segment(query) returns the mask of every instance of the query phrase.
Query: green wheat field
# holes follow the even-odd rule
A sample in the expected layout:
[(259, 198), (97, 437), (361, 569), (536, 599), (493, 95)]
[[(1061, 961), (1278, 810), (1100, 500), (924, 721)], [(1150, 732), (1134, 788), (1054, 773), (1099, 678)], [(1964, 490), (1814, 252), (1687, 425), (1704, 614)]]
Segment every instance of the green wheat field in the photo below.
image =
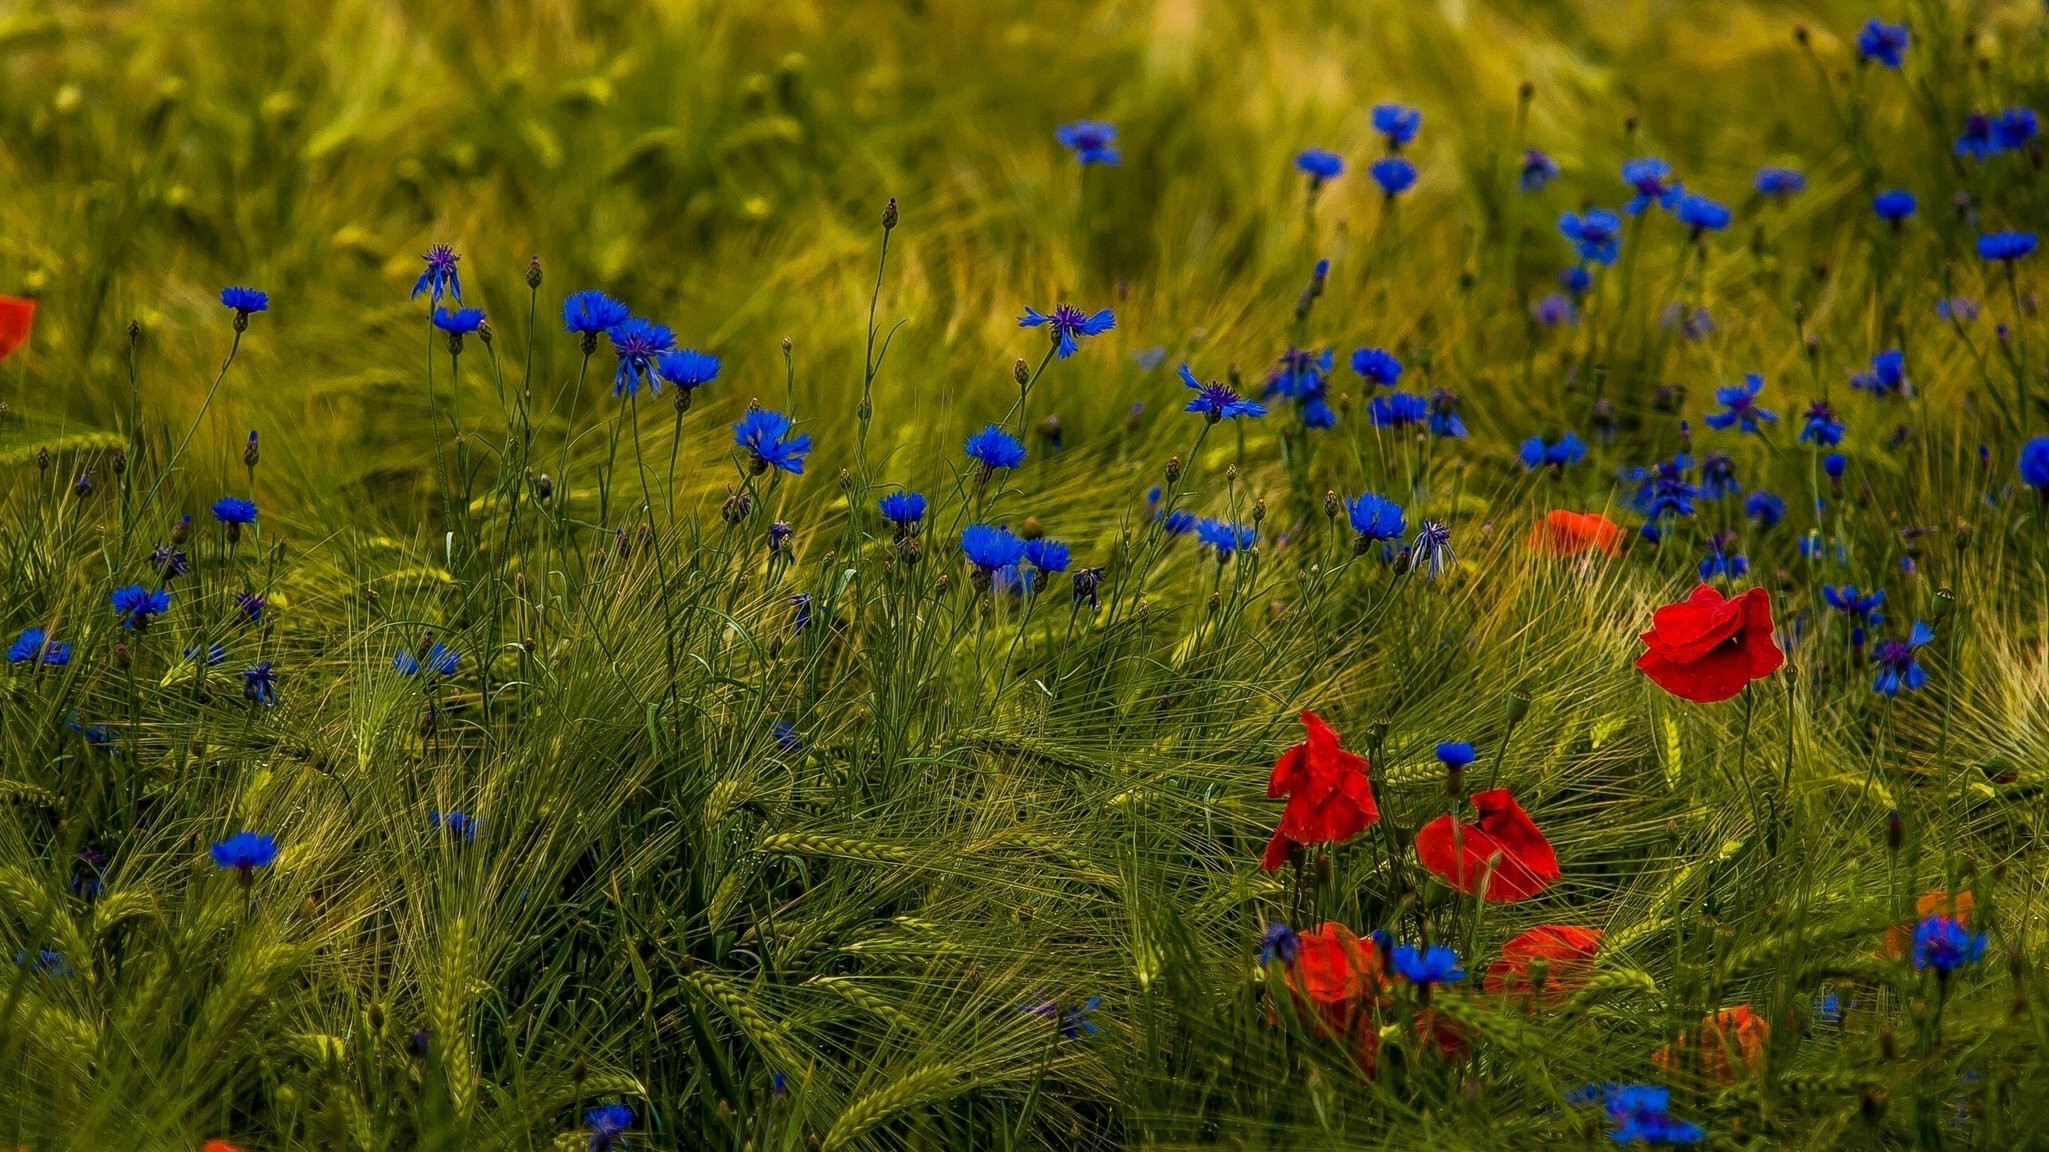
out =
[(2049, 853), (2049, 327), (2042, 314), (2049, 8), (2038, 0), (1268, 0), (474, 0), (232, 4), (0, 0), (0, 815), (0, 1149), (34, 1152), (1219, 1149), (2002, 1149), (2049, 1146)]

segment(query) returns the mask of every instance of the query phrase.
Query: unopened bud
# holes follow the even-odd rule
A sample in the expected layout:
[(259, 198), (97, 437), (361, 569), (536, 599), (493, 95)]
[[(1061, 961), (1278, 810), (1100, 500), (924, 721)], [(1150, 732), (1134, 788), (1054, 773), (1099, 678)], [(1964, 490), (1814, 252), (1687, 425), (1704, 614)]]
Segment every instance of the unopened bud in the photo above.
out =
[(258, 432), (251, 429), (246, 442), (242, 460), (247, 468), (255, 468), (259, 462)]
[(1888, 849), (1896, 854), (1904, 846), (1904, 837), (1903, 818), (1898, 809), (1891, 809), (1886, 815), (1886, 837)]
[(1267, 507), (1264, 499), (1260, 498), (1255, 501), (1251, 515), (1253, 523), (1257, 524), (1263, 521), (1267, 513)]
[(1030, 516), (1024, 520), (1019, 530), (1018, 534), (1021, 539), (1030, 540), (1041, 538), (1044, 534), (1043, 524), (1037, 516)]
[(1181, 478), (1183, 468), (1181, 458), (1177, 455), (1171, 457), (1165, 466), (1164, 475), (1168, 483), (1175, 483)]
[(538, 289), (543, 281), (543, 273), (540, 259), (537, 254), (531, 256), (525, 275), (525, 281), (530, 289)]
[(132, 654), (128, 645), (124, 642), (115, 644), (114, 653), (116, 665), (123, 670), (128, 669), (132, 664)]
[(881, 223), (885, 231), (891, 230), (899, 223), (899, 209), (897, 200), (893, 196), (888, 198), (887, 202), (881, 216)]
[(1030, 381), (1030, 369), (1026, 359), (1019, 358), (1014, 361), (1013, 370), (1013, 379), (1021, 387), (1028, 385)]
[(1327, 519), (1335, 520), (1341, 510), (1342, 502), (1338, 494), (1333, 490), (1327, 490), (1323, 500), (1323, 508)]

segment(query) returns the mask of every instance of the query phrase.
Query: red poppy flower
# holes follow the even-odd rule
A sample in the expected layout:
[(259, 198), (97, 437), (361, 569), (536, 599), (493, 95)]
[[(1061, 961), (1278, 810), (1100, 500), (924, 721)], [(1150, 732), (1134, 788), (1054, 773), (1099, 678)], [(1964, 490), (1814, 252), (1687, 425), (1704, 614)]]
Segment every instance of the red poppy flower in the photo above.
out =
[(1684, 602), (1663, 606), (1654, 613), (1652, 630), (1640, 636), (1649, 648), (1635, 663), (1650, 679), (1675, 696), (1702, 704), (1733, 698), (1749, 681), (1774, 673), (1785, 660), (1774, 639), (1768, 592), (1756, 587), (1726, 601), (1712, 585), (1702, 584)]
[(1502, 945), (1500, 957), (1488, 969), (1483, 988), (1490, 995), (1500, 995), (1505, 991), (1538, 996), (1531, 972), (1532, 962), (1543, 960), (1546, 970), (1541, 996), (1547, 1002), (1563, 997), (1585, 982), (1604, 936), (1599, 929), (1561, 924), (1545, 924), (1529, 929)]
[(1327, 921), (1318, 931), (1298, 935), (1296, 958), (1286, 971), (1286, 983), (1316, 1018), (1319, 1034), (1340, 1036), (1355, 1035), (1360, 1046), (1358, 1060), (1371, 1075), (1379, 1042), (1373, 1012), (1387, 1000), (1387, 982), (1378, 948), (1341, 924)]
[(28, 339), (36, 306), (35, 300), (10, 296), (0, 296), (0, 361), (4, 361)]
[(1280, 821), (1265, 850), (1262, 866), (1268, 872), (1277, 870), (1287, 860), (1289, 845), (1344, 841), (1353, 838), (1379, 818), (1367, 773), (1367, 759), (1341, 748), (1339, 736), (1313, 712), (1305, 711), (1301, 718), (1307, 730), (1307, 739), (1283, 752), (1274, 765), (1268, 789), (1269, 798), (1289, 798)]
[(217, 1139), (208, 1141), (201, 1145), (200, 1152), (243, 1152), (238, 1146), (226, 1140)]
[(1424, 867), (1456, 890), (1472, 896), (1485, 883), (1481, 898), (1490, 901), (1517, 901), (1539, 894), (1561, 875), (1553, 848), (1524, 810), (1512, 798), (1507, 789), (1492, 789), (1473, 794), (1470, 800), (1477, 814), (1474, 822), (1455, 821), (1451, 814), (1436, 818), (1417, 832), (1415, 843), (1418, 858)]
[(1886, 954), (1896, 959), (1906, 957), (1911, 947), (1915, 930), (1920, 920), (1932, 915), (1950, 916), (1960, 926), (1968, 927), (1975, 904), (1975, 897), (1973, 891), (1965, 890), (1952, 894), (1941, 890), (1926, 892), (1917, 898), (1914, 919), (1889, 927), (1886, 932), (1885, 943)]
[(1745, 1070), (1754, 1070), (1763, 1062), (1770, 1029), (1765, 1019), (1754, 1014), (1748, 1004), (1719, 1010), (1706, 1016), (1698, 1028), (1660, 1048), (1651, 1055), (1654, 1065), (1667, 1070), (1689, 1071), (1696, 1067), (1691, 1051), (1698, 1045), (1698, 1070), (1705, 1079), (1727, 1084), (1735, 1079), (1737, 1065), (1732, 1063), (1733, 1056)]
[(1612, 556), (1617, 552), (1622, 529), (1607, 516), (1596, 513), (1577, 513), (1565, 510), (1553, 510), (1547, 514), (1544, 520), (1532, 528), (1526, 538), (1527, 546), (1557, 556), (1574, 556), (1593, 550)]

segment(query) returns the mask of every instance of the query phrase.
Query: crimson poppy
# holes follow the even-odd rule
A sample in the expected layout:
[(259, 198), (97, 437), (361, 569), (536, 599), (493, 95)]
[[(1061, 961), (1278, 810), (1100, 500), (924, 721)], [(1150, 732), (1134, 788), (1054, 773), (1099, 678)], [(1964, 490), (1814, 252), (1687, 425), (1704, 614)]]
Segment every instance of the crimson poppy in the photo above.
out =
[(1622, 529), (1613, 520), (1599, 513), (1577, 513), (1565, 510), (1553, 510), (1529, 532), (1525, 539), (1526, 546), (1557, 556), (1573, 556), (1596, 550), (1610, 557), (1616, 553)]
[(1754, 1070), (1763, 1062), (1770, 1029), (1766, 1020), (1752, 1012), (1748, 1003), (1710, 1013), (1699, 1026), (1652, 1053), (1654, 1065), (1667, 1070), (1688, 1070), (1695, 1067), (1689, 1053), (1698, 1046), (1698, 1071), (1707, 1080), (1727, 1084), (1736, 1078), (1737, 1067), (1731, 1063), (1731, 1056), (1739, 1058), (1743, 1069)]
[(1652, 681), (1675, 696), (1700, 704), (1731, 699), (1752, 680), (1772, 674), (1784, 663), (1784, 656), (1774, 639), (1768, 592), (1756, 587), (1727, 600), (1712, 585), (1700, 584), (1687, 600), (1656, 609), (1651, 630), (1640, 635), (1648, 649), (1635, 663)]
[(1449, 814), (1436, 818), (1418, 831), (1415, 842), (1418, 859), (1427, 870), (1458, 891), (1489, 901), (1518, 901), (1539, 894), (1561, 875), (1553, 847), (1506, 789), (1493, 789), (1475, 793), (1470, 799), (1477, 815), (1472, 823), (1456, 820)]
[(1287, 859), (1290, 845), (1345, 841), (1356, 836), (1380, 817), (1367, 776), (1368, 760), (1341, 747), (1339, 735), (1315, 714), (1306, 710), (1301, 716), (1308, 738), (1284, 751), (1274, 764), (1268, 788), (1268, 798), (1289, 798), (1278, 825), (1265, 850), (1262, 866), (1267, 872), (1278, 870)]
[(16, 351), (29, 337), (37, 302), (31, 299), (0, 295), (0, 361), (4, 361)]
[(1361, 938), (1340, 923), (1327, 921), (1319, 930), (1298, 935), (1296, 956), (1285, 972), (1288, 987), (1313, 1015), (1319, 1034), (1339, 1036), (1355, 1035), (1360, 1046), (1358, 1058), (1370, 1076), (1377, 1051), (1378, 1035), (1373, 1013), (1386, 1004), (1388, 984), (1379, 948), (1371, 940)]
[(1522, 933), (1502, 945), (1500, 958), (1489, 966), (1483, 987), (1489, 995), (1501, 995), (1504, 991), (1539, 996), (1531, 970), (1533, 962), (1543, 960), (1546, 970), (1540, 997), (1548, 1001), (1561, 997), (1585, 982), (1603, 938), (1602, 930), (1566, 924), (1541, 924)]

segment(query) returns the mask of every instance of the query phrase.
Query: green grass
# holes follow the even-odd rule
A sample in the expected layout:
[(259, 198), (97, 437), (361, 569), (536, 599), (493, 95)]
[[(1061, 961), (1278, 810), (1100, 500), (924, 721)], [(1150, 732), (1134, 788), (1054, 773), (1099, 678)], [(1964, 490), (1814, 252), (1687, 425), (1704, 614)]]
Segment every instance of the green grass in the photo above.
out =
[[(1714, 1148), (2028, 1147), (2048, 1092), (2042, 784), (2049, 762), (2049, 523), (2014, 460), (2049, 423), (2040, 253), (2005, 272), (1974, 254), (1979, 232), (2049, 222), (2040, 150), (1960, 160), (1950, 146), (1969, 110), (2049, 105), (2049, 15), (2038, 3), (1911, 4), (1907, 68), (1858, 67), (1850, 40), (1869, 11), (1852, 5), (1066, 3), (221, 5), (169, 0), (125, 6), (0, 2), (0, 290), (38, 299), (34, 339), (0, 368), (0, 640), (40, 624), (73, 646), (68, 665), (0, 670), (0, 956), (0, 1148), (577, 1149), (594, 1105), (628, 1103), (635, 1149), (1603, 1147), (1602, 1116), (1563, 1097), (1587, 1081), (1661, 1082)], [(1723, 705), (1674, 700), (1632, 668), (1653, 608), (1687, 595), (1711, 534), (1729, 530), (1789, 630), (1787, 668)], [(1378, 1058), (1319, 1028), (1256, 955), (1267, 924), (1329, 921), (1457, 946), (1470, 984), (1377, 1007)], [(1455, 805), (1432, 748), (1459, 738), (1479, 748), (1464, 787), (1508, 786), (1557, 848), (1563, 877), (1534, 901), (1482, 905), (1422, 875), (1406, 838)], [(1369, 756), (1384, 818), (1361, 838), (1268, 876), (1257, 862), (1281, 809), (1264, 787), (1308, 707)], [(1653, 153), (1737, 216), (1699, 244), (1661, 211), (1635, 222), (1577, 324), (1545, 329), (1528, 312), (1572, 258), (1557, 215), (1623, 200), (1617, 165)], [(611, 352), (586, 359), (556, 320), (565, 293), (601, 287), (725, 362), (688, 408), (610, 396)], [(1723, 499), (1644, 544), (1620, 472), (1681, 450), (1680, 422), (1789, 509), (1768, 531)], [(1304, 434), (1290, 409), (1205, 431), (1173, 369), (1258, 386), (1286, 347), (1334, 348), (1337, 428)], [(1063, 575), (1029, 598), (978, 589), (955, 545), (963, 524), (1032, 521), (1104, 572), (1099, 610), (1074, 607)], [(1477, 987), (1504, 940), (1540, 922), (1604, 930), (1592, 980), (1539, 1011)], [(1359, 551), (1324, 495), (1368, 490), (1450, 527), (1458, 564), (1435, 581)], [(1821, 587), (1883, 587), (1887, 634), (1929, 620), (1926, 688), (1886, 698)], [(1937, 891), (1970, 892), (1987, 959), (1942, 982), (1885, 953), (1883, 935)], [(1466, 439), (1373, 428), (1349, 351), (1395, 350), (1408, 391), (1457, 393)], [(431, 243), (461, 251), (464, 296), (492, 325), (453, 356), (408, 292)], [(752, 401), (793, 413), (817, 445), (801, 476), (749, 476), (729, 430)], [(1016, 315), (1065, 301), (1118, 318), (1020, 398), (1010, 365), (1047, 349)], [(1711, 1012), (1745, 1004), (1771, 1039), (1726, 1082), (1705, 1058), (1652, 1059)], [(1372, 103), (1421, 106), (1417, 187), (1390, 206), (1370, 182)], [(1553, 559), (1523, 539), (1549, 508), (1607, 511), (1630, 533), (1623, 556)], [(170, 613), (130, 633), (107, 607), (192, 514)], [(1258, 524), (1258, 544), (1223, 565), (1147, 516), (1155, 484), (1182, 510)], [(1850, 425), (1840, 494), (1796, 435), (1808, 400), (1826, 395)], [(1768, 437), (1706, 429), (1714, 387), (1764, 375)], [(1087, 116), (1118, 124), (1121, 167), (1078, 169), (1052, 129)], [(995, 420), (1027, 439), (1029, 462), (983, 482), (959, 444)], [(243, 827), (276, 836), (281, 855), (245, 888), (206, 849)], [(895, 543), (873, 500), (901, 484), (934, 500), (916, 547)], [(1523, 437), (1573, 429), (1594, 451), (1556, 476), (1516, 461)], [(1880, 401), (1845, 384), (1884, 348), (1904, 348), (1913, 396)], [(1342, 151), (1349, 170), (1308, 205), (1292, 157), (1308, 145)], [(438, 640), (463, 654), (455, 677), (402, 677), (392, 659)], [(262, 519), (233, 542), (206, 510), (222, 494), (254, 496)], [(1781, 204), (1750, 193), (1757, 166), (1798, 165), (1809, 187)], [(215, 294), (228, 283), (271, 293), (239, 341)], [(1029, 1006), (1094, 998), (1093, 1032), (1071, 1039)], [(1539, 193), (1514, 187), (1522, 147), (1544, 147), (1565, 173)], [(1922, 211), (1896, 232), (1869, 211), (1882, 188), (1913, 189)], [(246, 702), (240, 669), (276, 663), (278, 705)], [(1424, 1011), (1465, 1037), (1450, 1056), (1417, 1040)], [(1700, 340), (1661, 319), (1675, 306), (1713, 316)], [(1331, 274), (1306, 317), (1295, 304), (1319, 256)], [(429, 824), (452, 809), (478, 818), (474, 842)], [(1976, 301), (1975, 321), (1937, 316), (1946, 296)]]

